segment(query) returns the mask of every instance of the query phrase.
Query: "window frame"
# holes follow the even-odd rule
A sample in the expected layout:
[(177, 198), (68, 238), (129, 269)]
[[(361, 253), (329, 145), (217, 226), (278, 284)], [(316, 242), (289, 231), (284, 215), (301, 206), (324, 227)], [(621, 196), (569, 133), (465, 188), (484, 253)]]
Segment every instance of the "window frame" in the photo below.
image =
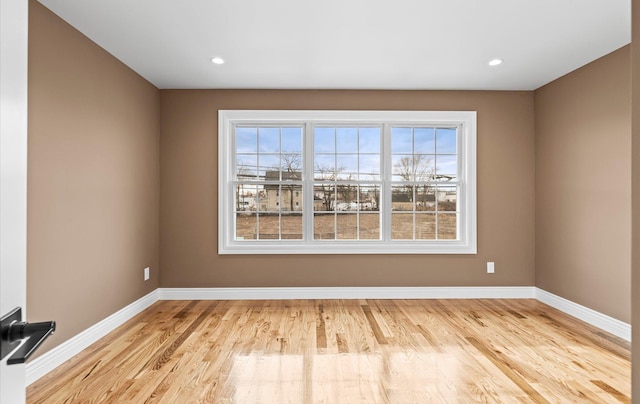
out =
[[(477, 146), (476, 111), (323, 111), (301, 110), (218, 110), (218, 254), (477, 254)], [(236, 125), (275, 125), (280, 126), (303, 125), (303, 202), (303, 240), (235, 240), (234, 188), (235, 174), (235, 134), (234, 129)], [(384, 193), (385, 189), (391, 190), (391, 170), (390, 163), (391, 149), (390, 128), (400, 126), (459, 126), (459, 135), (457, 144), (459, 185), (460, 193), (458, 200), (459, 207), (458, 230), (460, 238), (456, 240), (386, 240), (383, 232), (384, 226), (390, 226), (391, 216), (391, 192)], [(381, 130), (381, 167), (383, 200), (384, 206), (380, 211), (381, 219), (381, 240), (313, 240), (313, 204), (307, 201), (313, 201), (314, 167), (314, 148), (312, 130), (314, 126), (340, 125), (353, 126), (364, 125), (368, 126), (380, 124)]]

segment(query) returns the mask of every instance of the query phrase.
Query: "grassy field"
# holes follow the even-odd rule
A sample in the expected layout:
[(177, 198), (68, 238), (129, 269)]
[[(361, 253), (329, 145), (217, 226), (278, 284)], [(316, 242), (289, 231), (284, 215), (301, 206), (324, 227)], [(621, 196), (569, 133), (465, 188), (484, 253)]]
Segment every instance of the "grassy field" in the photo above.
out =
[[(318, 214), (314, 216), (314, 239), (365, 240), (374, 240), (379, 239), (380, 227), (378, 212), (354, 213), (340, 213), (332, 212), (327, 214)], [(236, 220), (236, 236), (246, 240), (255, 239), (302, 239), (302, 230), (303, 224), (302, 215), (259, 215), (253, 214), (238, 214)], [(392, 239), (397, 240), (436, 240), (436, 215), (432, 213), (393, 213), (392, 218)], [(456, 239), (456, 214), (440, 213), (438, 217), (437, 230), (437, 239)]]

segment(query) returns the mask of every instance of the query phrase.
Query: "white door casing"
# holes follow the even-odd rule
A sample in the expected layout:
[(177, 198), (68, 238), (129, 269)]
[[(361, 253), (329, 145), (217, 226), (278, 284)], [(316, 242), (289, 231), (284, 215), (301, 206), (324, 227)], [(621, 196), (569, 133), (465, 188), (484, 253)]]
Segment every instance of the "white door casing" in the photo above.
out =
[[(26, 315), (26, 257), (27, 137), (27, 72), (28, 50), (28, 0), (1, 0), (0, 5), (0, 317), (18, 306), (23, 307), (23, 320)], [(25, 402), (25, 368), (24, 364), (7, 366), (5, 357), (0, 363), (0, 403), (20, 404)]]

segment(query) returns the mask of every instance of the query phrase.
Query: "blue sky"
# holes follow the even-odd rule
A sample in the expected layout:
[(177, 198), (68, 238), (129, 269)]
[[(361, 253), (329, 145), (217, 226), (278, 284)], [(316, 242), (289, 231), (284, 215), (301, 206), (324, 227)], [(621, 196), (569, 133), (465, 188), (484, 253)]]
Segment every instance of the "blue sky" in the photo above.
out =
[[(314, 166), (320, 166), (332, 169), (337, 166), (341, 168), (341, 178), (358, 179), (358, 172), (361, 180), (379, 180), (380, 155), (379, 154), (381, 138), (379, 127), (346, 128), (326, 127), (315, 127), (314, 132)], [(303, 147), (303, 127), (264, 128), (237, 127), (236, 132), (236, 144), (237, 164), (243, 168), (243, 173), (254, 175), (264, 175), (264, 170), (280, 166), (280, 154), (301, 154)], [(392, 165), (404, 157), (410, 157), (414, 154), (424, 155), (422, 159), (437, 167), (437, 174), (456, 175), (457, 157), (456, 128), (426, 128), (392, 127)], [(257, 169), (258, 159), (261, 170)]]

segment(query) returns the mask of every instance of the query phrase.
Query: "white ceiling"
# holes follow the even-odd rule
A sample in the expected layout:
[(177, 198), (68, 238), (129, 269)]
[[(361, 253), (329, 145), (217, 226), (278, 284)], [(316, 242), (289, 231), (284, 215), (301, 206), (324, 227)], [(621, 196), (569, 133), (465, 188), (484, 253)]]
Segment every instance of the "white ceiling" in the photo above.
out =
[[(159, 88), (396, 89), (465, 89), (532, 90), (629, 43), (631, 35), (630, 0), (164, 0), (39, 0), (47, 7)], [(224, 57), (226, 64), (216, 66), (209, 61), (214, 56)], [(487, 62), (494, 58), (505, 59), (499, 67), (488, 67)]]

